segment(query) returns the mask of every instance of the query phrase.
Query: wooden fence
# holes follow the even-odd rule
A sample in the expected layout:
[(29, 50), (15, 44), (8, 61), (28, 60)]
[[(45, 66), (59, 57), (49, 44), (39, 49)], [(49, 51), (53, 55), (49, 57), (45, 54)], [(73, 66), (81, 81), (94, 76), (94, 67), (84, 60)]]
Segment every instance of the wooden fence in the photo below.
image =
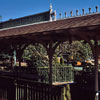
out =
[(54, 86), (54, 85), (47, 84), (36, 82), (19, 79), (17, 79), (11, 78), (13, 79), (6, 77), (1, 77), (0, 75), (0, 100), (61, 100), (61, 95), (62, 87), (58, 86)]

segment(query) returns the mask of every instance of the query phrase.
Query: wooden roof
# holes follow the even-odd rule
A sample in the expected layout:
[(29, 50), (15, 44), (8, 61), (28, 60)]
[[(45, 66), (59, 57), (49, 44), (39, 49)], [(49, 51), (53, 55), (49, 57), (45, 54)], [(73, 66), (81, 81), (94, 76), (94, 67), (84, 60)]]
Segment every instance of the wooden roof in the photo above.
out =
[(86, 34), (90, 35), (90, 33), (93, 38), (96, 32), (99, 34), (100, 26), (100, 13), (95, 13), (97, 14), (93, 14), (82, 16), (80, 16), (69, 18), (59, 20), (50, 22), (51, 21), (39, 23), (23, 26), (15, 27), (7, 29), (0, 29), (0, 38), (8, 38), (19, 37), (23, 36), (23, 37), (27, 38), (27, 36), (33, 39), (36, 38), (34, 39), (39, 39), (39, 37), (41, 37), (51, 35), (51, 38), (53, 38), (53, 35), (57, 40), (57, 36), (61, 36), (59, 38), (63, 35), (64, 36), (66, 36), (78, 34), (78, 35), (80, 34), (82, 35), (83, 33)]

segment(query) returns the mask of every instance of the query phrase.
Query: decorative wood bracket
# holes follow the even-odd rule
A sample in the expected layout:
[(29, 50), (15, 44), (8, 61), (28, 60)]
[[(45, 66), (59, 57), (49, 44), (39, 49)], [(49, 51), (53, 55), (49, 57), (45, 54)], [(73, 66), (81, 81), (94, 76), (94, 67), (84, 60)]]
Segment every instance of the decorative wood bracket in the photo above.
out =
[(52, 62), (53, 56), (55, 52), (56, 49), (61, 42), (53, 42), (51, 41), (47, 43), (42, 43), (42, 44), (45, 48), (47, 52), (49, 59), (49, 83), (52, 84)]

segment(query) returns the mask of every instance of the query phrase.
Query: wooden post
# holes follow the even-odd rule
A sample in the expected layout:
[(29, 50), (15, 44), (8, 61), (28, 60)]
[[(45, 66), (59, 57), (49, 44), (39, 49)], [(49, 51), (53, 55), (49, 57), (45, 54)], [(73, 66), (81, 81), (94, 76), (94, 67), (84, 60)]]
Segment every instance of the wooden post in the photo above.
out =
[(21, 52), (17, 52), (19, 53), (18, 56), (19, 67), (21, 67), (21, 63), (22, 53)]
[(98, 50), (99, 46), (98, 45), (97, 39), (93, 40), (95, 41), (94, 45), (90, 42), (88, 40), (88, 44), (89, 43), (93, 53), (95, 66), (95, 82), (94, 86), (95, 90), (95, 100), (99, 100), (99, 92), (98, 94), (99, 89), (98, 84), (99, 86), (98, 81), (99, 83), (98, 78), (98, 60), (100, 52)]
[(19, 63), (19, 67), (21, 67), (21, 62), (23, 53), (25, 49), (28, 45), (29, 44), (23, 44), (25, 45), (20, 44), (18, 49), (17, 50), (17, 55)]
[(95, 42), (95, 52), (94, 50), (95, 54), (94, 52), (95, 64), (95, 92), (96, 92), (95, 96), (95, 100), (99, 100), (99, 93), (96, 93), (99, 91), (98, 82), (99, 82), (98, 79), (98, 56), (99, 58), (98, 49), (97, 51), (98, 46), (97, 39)]
[(14, 65), (13, 65), (15, 68), (16, 64), (16, 50), (14, 50), (13, 53)]
[(96, 97), (93, 99), (98, 100), (99, 100), (99, 92), (98, 94), (99, 89), (98, 84), (99, 86), (98, 82), (99, 84), (98, 75), (98, 60), (100, 52), (100, 48), (98, 44), (97, 38), (97, 34), (95, 37), (95, 38), (94, 42), (96, 43), (92, 43), (90, 38), (86, 37), (86, 35), (83, 39), (83, 36), (80, 35), (80, 38), (86, 41), (90, 46), (94, 57), (95, 63), (95, 83), (94, 88), (95, 92), (96, 92), (94, 96)]
[(52, 54), (50, 54), (49, 57), (49, 83), (52, 84)]
[(23, 54), (22, 50), (19, 50), (18, 52), (18, 56), (19, 66), (20, 68), (21, 66), (22, 54)]
[(49, 83), (52, 84), (52, 64), (53, 52), (52, 46), (52, 42), (50, 42), (48, 51), (49, 61)]
[(19, 67), (21, 67), (21, 60), (19, 60)]
[(52, 80), (52, 62), (53, 56), (57, 47), (61, 42), (60, 42), (55, 43), (54, 41), (55, 45), (54, 46), (52, 41), (51, 40), (48, 44), (42, 43), (42, 45), (46, 48), (49, 59), (49, 83), (52, 84), (53, 83)]
[(11, 66), (13, 69), (16, 65), (16, 50), (13, 50), (12, 53), (11, 62)]

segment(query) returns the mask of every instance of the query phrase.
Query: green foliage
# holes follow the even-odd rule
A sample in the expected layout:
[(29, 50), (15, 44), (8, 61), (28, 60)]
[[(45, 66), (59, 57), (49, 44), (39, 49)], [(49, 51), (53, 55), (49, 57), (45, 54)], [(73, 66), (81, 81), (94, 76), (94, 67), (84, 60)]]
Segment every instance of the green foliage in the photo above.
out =
[(70, 44), (69, 42), (64, 42), (63, 44), (59, 44), (61, 45), (57, 48), (56, 53), (58, 56), (63, 56), (64, 52), (66, 54), (68, 54), (67, 60), (72, 60), (72, 59), (76, 61), (81, 60), (79, 61), (85, 60), (92, 57), (92, 52), (90, 46), (88, 44), (84, 44), (84, 41), (74, 41)]
[(46, 66), (47, 66), (48, 62), (48, 58), (45, 50), (42, 45), (38, 44), (33, 45), (35, 46), (31, 45), (29, 45), (24, 51), (23, 58), (27, 63), (28, 61), (29, 66), (33, 66), (32, 67), (34, 66), (35, 67), (39, 66), (37, 67)]
[[(56, 50), (53, 58), (53, 65), (57, 65), (58, 66), (59, 64), (57, 60), (58, 57), (62, 58), (61, 59), (61, 64), (64, 64), (64, 60), (66, 59), (68, 61), (76, 61), (80, 60), (78, 61), (83, 61), (87, 59), (92, 58), (92, 53), (91, 49), (89, 45), (84, 43), (84, 41), (74, 41), (70, 44), (69, 42), (65, 42), (59, 45)], [(39, 67), (48, 66), (48, 59), (49, 61), (47, 53), (45, 49), (42, 45), (38, 44), (34, 44), (36, 45), (30, 45), (24, 50), (23, 59), (28, 62), (29, 66)], [(66, 58), (65, 59), (63, 55), (64, 54), (68, 54)]]

